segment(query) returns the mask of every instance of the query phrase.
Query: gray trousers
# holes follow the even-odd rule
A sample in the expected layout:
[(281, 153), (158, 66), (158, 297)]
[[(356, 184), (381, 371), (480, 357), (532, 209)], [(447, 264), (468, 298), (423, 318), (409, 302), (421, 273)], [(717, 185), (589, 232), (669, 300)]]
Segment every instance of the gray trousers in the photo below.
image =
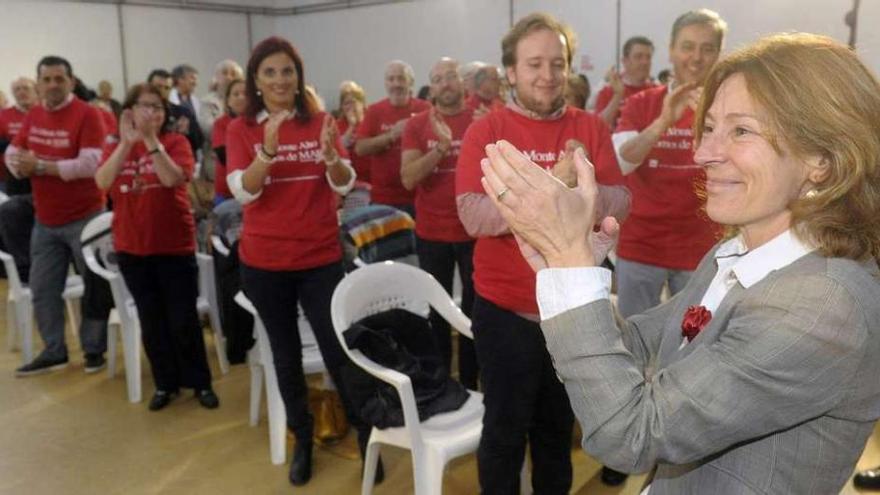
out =
[(668, 283), (670, 295), (674, 295), (684, 288), (694, 271), (674, 270), (627, 260), (619, 257), (615, 267), (615, 275), (617, 279), (618, 308), (620, 313), (624, 318), (641, 313), (659, 304), (663, 286)]
[(91, 277), (85, 276), (87, 269), (81, 251), (80, 235), (83, 228), (98, 212), (83, 219), (54, 227), (45, 226), (36, 219), (31, 238), (31, 254), (30, 285), (38, 328), (45, 345), (44, 356), (48, 358), (60, 358), (68, 355), (65, 342), (64, 303), (62, 297), (71, 261), (75, 263), (76, 268), (86, 281), (85, 294), (82, 300), (82, 320), (80, 326), (80, 336), (81, 346), (85, 354), (104, 354), (107, 343), (107, 320), (89, 316), (92, 309), (86, 307), (96, 291)]

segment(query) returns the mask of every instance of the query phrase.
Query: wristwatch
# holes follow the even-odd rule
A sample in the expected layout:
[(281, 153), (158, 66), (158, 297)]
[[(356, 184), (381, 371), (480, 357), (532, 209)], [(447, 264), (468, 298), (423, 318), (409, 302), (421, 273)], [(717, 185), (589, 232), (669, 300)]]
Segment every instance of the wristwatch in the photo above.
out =
[(164, 151), (164, 146), (160, 143), (159, 142), (156, 148), (152, 150), (148, 150), (147, 155), (151, 155), (159, 153), (163, 151)]
[(35, 169), (34, 171), (35, 175), (40, 176), (44, 175), (46, 172), (46, 162), (42, 160), (38, 160), (36, 164)]

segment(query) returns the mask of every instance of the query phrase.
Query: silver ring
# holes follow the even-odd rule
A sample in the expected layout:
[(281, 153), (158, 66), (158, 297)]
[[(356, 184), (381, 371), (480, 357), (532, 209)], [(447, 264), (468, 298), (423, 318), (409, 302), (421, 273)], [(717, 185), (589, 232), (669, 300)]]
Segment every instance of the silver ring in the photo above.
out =
[(506, 188), (496, 195), (496, 199), (497, 201), (501, 201), (501, 200), (505, 194), (509, 192), (510, 188)]

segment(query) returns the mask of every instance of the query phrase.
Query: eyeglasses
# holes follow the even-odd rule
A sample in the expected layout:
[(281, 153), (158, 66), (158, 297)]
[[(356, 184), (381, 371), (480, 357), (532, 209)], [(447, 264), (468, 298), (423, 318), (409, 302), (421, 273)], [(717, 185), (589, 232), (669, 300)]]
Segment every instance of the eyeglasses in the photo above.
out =
[(439, 84), (442, 82), (453, 82), (459, 79), (459, 75), (455, 72), (448, 72), (443, 75), (437, 75), (430, 79), (430, 84)]
[(157, 103), (142, 103), (138, 102), (133, 106), (153, 111), (160, 111), (164, 110), (164, 105)]

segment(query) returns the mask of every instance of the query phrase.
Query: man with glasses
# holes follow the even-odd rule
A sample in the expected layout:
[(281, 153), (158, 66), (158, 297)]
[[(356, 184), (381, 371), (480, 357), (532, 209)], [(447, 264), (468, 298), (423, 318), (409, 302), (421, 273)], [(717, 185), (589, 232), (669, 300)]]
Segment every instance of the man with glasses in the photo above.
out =
[[(85, 273), (85, 264), (81, 252), (80, 235), (84, 225), (104, 209), (104, 198), (94, 182), (94, 175), (100, 161), (105, 132), (98, 109), (73, 96), (74, 77), (70, 63), (61, 57), (47, 55), (37, 65), (39, 93), (44, 101), (29, 111), (18, 134), (5, 153), (6, 163), (11, 173), (19, 178), (30, 178), (36, 217), (31, 239), (31, 254), (30, 285), (38, 327), (46, 348), (31, 362), (17, 369), (16, 376), (27, 376), (65, 368), (69, 360), (64, 336), (64, 303), (62, 297), (71, 260), (75, 263), (80, 273)], [(90, 374), (104, 368), (107, 332), (106, 318), (92, 313), (91, 309), (98, 306), (94, 301), (100, 294), (88, 276), (86, 280), (80, 336), (82, 349), (85, 353), (85, 371)]]
[[(415, 192), (415, 206), (420, 215), (416, 224), (417, 250), (420, 266), (436, 278), (451, 295), (455, 268), (457, 263), (462, 283), (461, 309), (468, 317), (473, 303), (472, 262), (474, 241), (465, 230), (459, 219), (455, 199), (455, 170), (463, 135), (474, 119), (474, 111), (466, 106), (464, 98), (464, 83), (458, 71), (459, 62), (444, 57), (434, 65), (430, 72), (430, 90), (434, 105), (432, 109), (419, 113), (407, 122), (401, 138), (402, 158), (401, 181), (405, 189)], [(459, 342), (459, 379), (465, 387), (477, 390), (477, 365), (472, 340), (461, 336)], [(432, 310), (431, 325), (447, 370), (451, 367), (452, 342), (449, 324)]]

